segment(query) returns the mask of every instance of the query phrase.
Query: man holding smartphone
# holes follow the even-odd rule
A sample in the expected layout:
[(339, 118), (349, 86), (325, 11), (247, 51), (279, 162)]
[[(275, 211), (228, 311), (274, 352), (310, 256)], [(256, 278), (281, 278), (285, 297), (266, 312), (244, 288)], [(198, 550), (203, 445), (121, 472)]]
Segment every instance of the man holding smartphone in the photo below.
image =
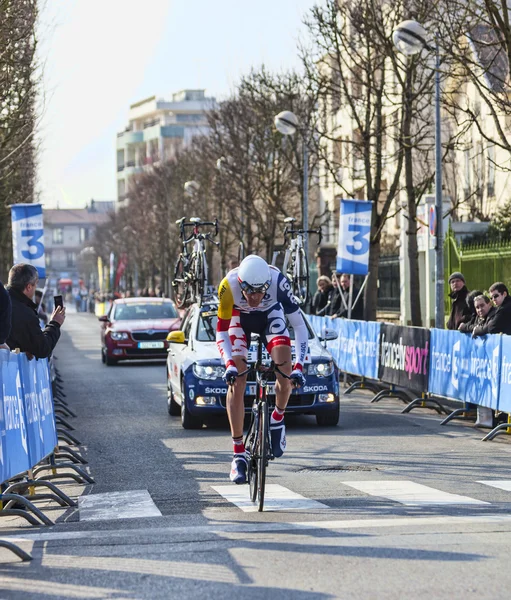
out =
[(18, 348), (27, 354), (27, 358), (46, 358), (50, 356), (60, 337), (60, 328), (65, 319), (65, 308), (61, 306), (56, 306), (45, 329), (41, 329), (37, 312), (37, 305), (33, 300), (38, 281), (37, 269), (29, 264), (22, 263), (13, 266), (10, 271), (7, 287), (10, 296), (12, 307), (12, 314), (11, 331), (6, 341), (11, 350)]

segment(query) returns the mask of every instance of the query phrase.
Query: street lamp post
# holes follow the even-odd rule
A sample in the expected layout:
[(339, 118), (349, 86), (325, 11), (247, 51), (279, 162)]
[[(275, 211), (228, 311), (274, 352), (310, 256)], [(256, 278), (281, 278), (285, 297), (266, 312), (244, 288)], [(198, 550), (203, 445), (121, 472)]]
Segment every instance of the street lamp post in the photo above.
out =
[[(305, 129), (300, 127), (296, 115), (290, 111), (283, 111), (275, 116), (274, 121), (275, 126), (280, 133), (284, 135), (293, 135), (297, 130), (301, 133), (303, 141), (303, 178), (302, 209), (302, 227), (306, 232), (308, 228), (308, 181), (309, 177), (308, 170), (308, 141)], [(305, 254), (308, 258), (308, 234), (304, 233), (304, 248)]]
[(426, 31), (420, 24), (412, 20), (400, 22), (393, 33), (393, 43), (399, 51), (408, 56), (416, 54), (425, 48), (430, 51), (435, 50), (435, 201), (436, 223), (436, 260), (435, 275), (436, 285), (435, 318), (435, 328), (444, 329), (444, 267), (443, 244), (443, 213), (442, 180), (441, 128), (440, 101), (440, 59), (438, 42), (434, 48), (426, 42)]

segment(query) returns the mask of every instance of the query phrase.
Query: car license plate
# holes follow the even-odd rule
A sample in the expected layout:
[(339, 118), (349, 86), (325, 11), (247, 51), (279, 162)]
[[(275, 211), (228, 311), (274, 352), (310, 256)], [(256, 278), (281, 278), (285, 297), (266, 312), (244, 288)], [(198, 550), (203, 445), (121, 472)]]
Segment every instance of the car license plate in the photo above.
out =
[(164, 348), (164, 342), (162, 341), (154, 341), (152, 342), (139, 342), (138, 344), (138, 348), (141, 349), (159, 349)]

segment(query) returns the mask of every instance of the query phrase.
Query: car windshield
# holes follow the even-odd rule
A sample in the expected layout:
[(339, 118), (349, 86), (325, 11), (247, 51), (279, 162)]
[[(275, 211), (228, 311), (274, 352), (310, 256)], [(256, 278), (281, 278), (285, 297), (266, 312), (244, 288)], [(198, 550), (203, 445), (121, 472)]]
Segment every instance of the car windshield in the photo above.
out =
[(176, 310), (170, 302), (163, 302), (159, 303), (146, 303), (122, 304), (116, 305), (113, 320), (127, 320), (150, 319), (159, 319), (174, 318), (178, 317)]
[[(207, 342), (216, 341), (217, 314), (216, 310), (208, 310), (202, 313), (198, 323), (197, 334), (197, 341)], [(289, 324), (287, 317), (286, 319), (287, 325), (291, 340), (295, 339), (294, 329)], [(314, 335), (307, 321), (306, 322), (308, 333), (308, 339), (313, 339)]]

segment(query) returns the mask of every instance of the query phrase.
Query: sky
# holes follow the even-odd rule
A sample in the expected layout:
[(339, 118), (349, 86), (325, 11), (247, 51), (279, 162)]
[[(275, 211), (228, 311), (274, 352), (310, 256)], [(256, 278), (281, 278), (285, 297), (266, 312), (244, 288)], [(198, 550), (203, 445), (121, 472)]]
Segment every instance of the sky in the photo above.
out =
[(116, 200), (116, 134), (127, 126), (130, 104), (150, 96), (170, 98), (171, 94), (182, 89), (206, 89), (206, 96), (214, 96), (219, 100), (229, 96), (240, 76), (263, 64), (274, 70), (300, 69), (297, 44), (305, 29), (301, 22), (316, 0), (145, 0), (141, 3), (122, 0), (46, 0), (40, 19), (38, 56), (42, 80), (39, 111), (39, 199), (46, 208), (84, 207), (93, 198), (99, 200)]

